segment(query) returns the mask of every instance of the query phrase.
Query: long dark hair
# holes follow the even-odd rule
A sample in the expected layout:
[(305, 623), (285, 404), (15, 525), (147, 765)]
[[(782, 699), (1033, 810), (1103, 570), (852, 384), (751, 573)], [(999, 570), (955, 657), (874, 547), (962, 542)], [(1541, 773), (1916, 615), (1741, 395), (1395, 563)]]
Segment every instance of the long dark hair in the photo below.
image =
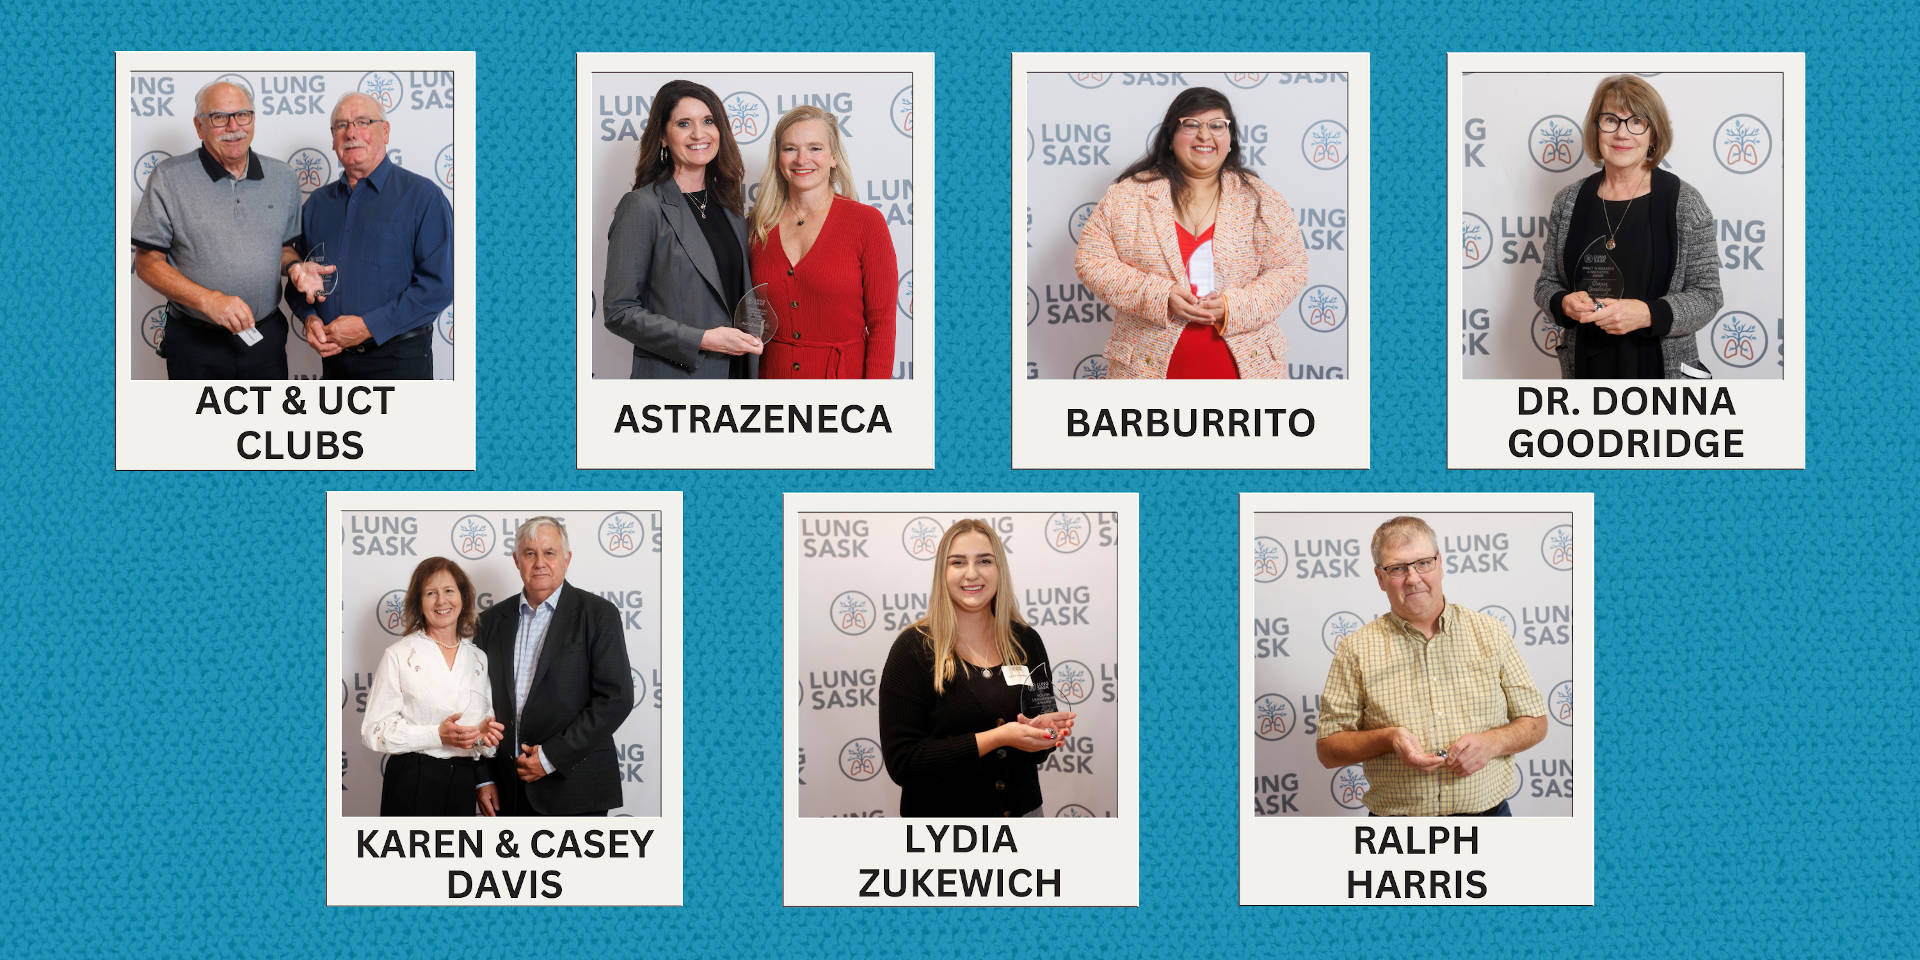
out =
[(1182, 91), (1171, 102), (1146, 154), (1115, 178), (1116, 183), (1131, 179), (1142, 183), (1162, 178), (1169, 182), (1175, 204), (1183, 203), (1189, 187), (1188, 181), (1172, 148), (1173, 140), (1179, 134), (1178, 120), (1214, 109), (1222, 110), (1230, 125), (1231, 146), (1220, 168), (1221, 177), (1233, 172), (1246, 186), (1259, 177), (1244, 164), (1240, 133), (1231, 103), (1225, 95), (1210, 87), (1194, 87)]
[(670, 179), (674, 173), (674, 164), (670, 156), (663, 158), (664, 132), (674, 108), (684, 99), (694, 98), (708, 107), (719, 132), (717, 153), (705, 168), (706, 188), (714, 202), (738, 215), (744, 215), (743, 189), (744, 167), (740, 151), (720, 98), (708, 86), (688, 80), (672, 80), (663, 85), (655, 95), (640, 144), (633, 189), (654, 185)]
[(456, 635), (461, 638), (470, 638), (476, 634), (478, 610), (477, 598), (470, 580), (459, 565), (444, 557), (434, 556), (421, 561), (413, 573), (403, 601), (403, 633), (423, 632), (427, 627), (422, 607), (422, 600), (425, 584), (432, 576), (443, 571), (449, 573), (461, 595), (461, 612), (456, 624)]

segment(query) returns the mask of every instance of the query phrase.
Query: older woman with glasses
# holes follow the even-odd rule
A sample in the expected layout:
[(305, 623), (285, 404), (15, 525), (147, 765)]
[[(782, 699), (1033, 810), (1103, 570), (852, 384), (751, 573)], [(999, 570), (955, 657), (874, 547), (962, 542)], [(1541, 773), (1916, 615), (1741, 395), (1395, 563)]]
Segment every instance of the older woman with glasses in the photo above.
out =
[(1276, 319), (1307, 283), (1308, 260), (1295, 216), (1280, 194), (1245, 166), (1232, 104), (1217, 90), (1198, 86), (1180, 93), (1171, 103), (1146, 155), (1122, 172), (1093, 211), (1080, 234), (1075, 264), (1078, 277), (1096, 296), (1113, 307), (1114, 322), (1105, 354), (1111, 379), (1286, 378), (1286, 343)]
[(1658, 166), (1674, 142), (1667, 112), (1660, 94), (1641, 77), (1623, 74), (1602, 79), (1592, 97), (1583, 129), (1587, 156), (1600, 170), (1561, 190), (1552, 203), (1541, 271), (1534, 290), (1534, 302), (1567, 331), (1557, 352), (1563, 378), (1711, 378), (1698, 359), (1694, 334), (1714, 318), (1722, 303), (1713, 215), (1696, 189)]

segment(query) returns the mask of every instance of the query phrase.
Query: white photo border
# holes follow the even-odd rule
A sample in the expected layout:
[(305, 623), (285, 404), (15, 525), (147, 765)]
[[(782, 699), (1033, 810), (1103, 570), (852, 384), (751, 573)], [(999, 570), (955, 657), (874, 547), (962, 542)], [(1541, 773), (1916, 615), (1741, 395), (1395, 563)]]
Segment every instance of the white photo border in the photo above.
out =
[[(576, 436), (578, 469), (731, 468), (933, 469), (935, 453), (935, 338), (937, 307), (935, 228), (936, 196), (935, 145), (937, 112), (933, 53), (876, 53), (682, 52), (636, 53), (581, 52), (576, 55)], [(739, 381), (595, 379), (592, 374), (593, 299), (601, 279), (593, 276), (593, 76), (602, 73), (911, 73), (914, 91), (913, 182), (915, 213), (912, 229), (914, 284), (913, 377), (909, 380), (819, 380)], [(892, 433), (796, 433), (756, 435), (668, 433), (613, 436), (611, 429), (622, 405), (665, 404), (842, 404), (852, 401), (871, 411), (877, 403), (887, 407)]]
[[(374, 419), (342, 416), (338, 431), (359, 430), (365, 455), (353, 460), (244, 458), (238, 450), (236, 431), (253, 429), (265, 434), (335, 428), (308, 399), (309, 413), (289, 416), (279, 405), (286, 388), (317, 389), (321, 381), (271, 381), (265, 411), (247, 416), (199, 416), (193, 413), (204, 389), (211, 386), (222, 392), (240, 382), (134, 380), (132, 344), (121, 327), (133, 304), (133, 254), (130, 240), (135, 194), (127, 176), (114, 176), (115, 233), (115, 450), (117, 470), (473, 470), (475, 466), (476, 327), (475, 269), (475, 177), (468, 175), (452, 197), (454, 221), (454, 316), (461, 325), (452, 380), (369, 382), (390, 387), (385, 414)], [(211, 63), (230, 69), (268, 72), (390, 69), (399, 63), (422, 70), (451, 72), (454, 77), (453, 140), (462, 170), (477, 170), (478, 150), (475, 135), (475, 54), (471, 51), (119, 51), (115, 58), (115, 170), (132, 160), (132, 124), (119, 108), (131, 95), (131, 77), (136, 72), (206, 70)], [(418, 424), (434, 422), (437, 430), (423, 434)]]
[[(782, 783), (783, 803), (783, 903), (788, 906), (1137, 906), (1139, 902), (1139, 698), (1137, 693), (1120, 699), (1117, 736), (1126, 746), (1117, 752), (1117, 816), (1109, 818), (1042, 818), (999, 821), (1019, 825), (1022, 863), (1061, 866), (1073, 881), (1061, 898), (1042, 900), (1009, 897), (861, 899), (857, 867), (995, 866), (1000, 864), (991, 854), (904, 855), (900, 843), (904, 824), (962, 822), (942, 819), (800, 817), (799, 812), (799, 703), (792, 697), (783, 697)], [(807, 513), (909, 511), (949, 514), (1078, 511), (1112, 513), (1120, 526), (1116, 657), (1122, 669), (1139, 673), (1138, 545), (1141, 533), (1138, 495), (1131, 493), (786, 493), (783, 504), (783, 691), (800, 685), (800, 516)]]
[[(1012, 56), (1012, 131), (1027, 128), (1026, 87), (1029, 73), (1081, 72), (1124, 65), (1134, 71), (1217, 72), (1221, 66), (1265, 68), (1264, 72), (1341, 72), (1348, 76), (1347, 251), (1348, 276), (1347, 379), (1335, 381), (1136, 381), (1120, 382), (1027, 380), (1026, 289), (1028, 284), (1025, 212), (1029, 198), (1023, 137), (1009, 137), (1012, 177), (1010, 324), (1012, 348), (1012, 466), (1016, 469), (1048, 468), (1147, 469), (1274, 468), (1367, 469), (1370, 456), (1370, 55), (1364, 52), (1074, 53), (1015, 52)], [(1249, 438), (1155, 437), (1067, 437), (1063, 426), (1070, 408), (1119, 410), (1126, 407), (1188, 408), (1310, 408), (1315, 414), (1311, 435)]]

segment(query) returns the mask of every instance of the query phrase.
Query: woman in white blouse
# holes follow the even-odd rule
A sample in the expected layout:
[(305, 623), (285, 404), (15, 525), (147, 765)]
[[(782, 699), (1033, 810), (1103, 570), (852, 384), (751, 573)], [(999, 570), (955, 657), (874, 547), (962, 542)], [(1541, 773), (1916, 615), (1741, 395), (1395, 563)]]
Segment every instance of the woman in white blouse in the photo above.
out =
[(470, 642), (477, 625), (477, 602), (470, 580), (456, 563), (438, 556), (422, 561), (412, 574), (403, 605), (404, 636), (384, 650), (367, 700), (361, 734), (368, 749), (390, 755), (384, 770), (380, 812), (384, 816), (473, 816), (476, 811), (475, 792), (484, 758), (492, 756), (505, 728), (493, 719), (486, 655)]

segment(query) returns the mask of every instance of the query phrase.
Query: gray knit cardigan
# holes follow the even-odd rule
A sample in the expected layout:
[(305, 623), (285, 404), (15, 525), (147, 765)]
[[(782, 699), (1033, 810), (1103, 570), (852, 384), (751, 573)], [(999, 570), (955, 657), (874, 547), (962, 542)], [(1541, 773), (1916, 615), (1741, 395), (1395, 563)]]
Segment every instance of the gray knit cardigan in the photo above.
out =
[[(1677, 225), (1672, 279), (1663, 300), (1672, 311), (1672, 323), (1661, 344), (1666, 379), (1681, 379), (1681, 365), (1690, 363), (1699, 368), (1695, 334), (1714, 319), (1722, 304), (1715, 220), (1701, 195), (1691, 185), (1679, 180), (1676, 211), (1673, 220)], [(1534, 302), (1551, 317), (1557, 313), (1554, 301), (1570, 292), (1568, 280), (1563, 276), (1562, 262), (1565, 240), (1584, 178), (1562, 189), (1553, 200), (1540, 274), (1534, 289)], [(1574, 343), (1580, 327), (1563, 327), (1565, 335), (1557, 351), (1563, 379), (1574, 378)], [(1657, 170), (1655, 176), (1673, 176)]]

